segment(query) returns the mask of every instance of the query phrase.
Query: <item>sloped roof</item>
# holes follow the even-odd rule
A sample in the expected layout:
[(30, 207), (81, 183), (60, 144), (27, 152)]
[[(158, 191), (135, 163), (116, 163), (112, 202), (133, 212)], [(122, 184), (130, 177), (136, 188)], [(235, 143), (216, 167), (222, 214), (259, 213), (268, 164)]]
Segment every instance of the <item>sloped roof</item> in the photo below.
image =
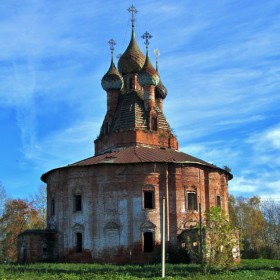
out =
[[(143, 94), (144, 93), (134, 90), (127, 93), (120, 95), (118, 103), (111, 126), (110, 132), (127, 131), (136, 129), (140, 129), (144, 130), (148, 129), (148, 118), (147, 113), (144, 107)], [(170, 127), (162, 111), (161, 111), (156, 104), (155, 110), (157, 114), (158, 120), (158, 128), (165, 130), (170, 131)], [(104, 134), (104, 122), (100, 132), (100, 136)]]
[[(182, 152), (172, 149), (161, 148), (157, 147), (143, 146), (129, 146), (131, 147), (121, 148), (115, 149), (109, 152), (88, 158), (69, 165), (60, 168), (74, 167), (95, 165), (104, 164), (120, 164), (143, 163), (171, 163), (192, 164), (196, 164), (206, 166), (226, 172), (229, 174), (229, 179), (232, 179), (232, 174), (231, 174), (225, 170), (207, 162)], [(52, 170), (42, 175), (41, 179), (45, 182), (46, 175), (52, 171)]]
[(69, 166), (80, 166), (107, 163), (121, 164), (128, 163), (137, 163), (152, 162), (187, 163), (196, 163), (208, 166), (217, 168), (217, 167), (209, 163), (182, 152), (171, 149), (162, 148), (146, 146), (133, 146), (129, 147), (117, 149), (110, 152), (95, 156), (89, 158), (72, 164)]

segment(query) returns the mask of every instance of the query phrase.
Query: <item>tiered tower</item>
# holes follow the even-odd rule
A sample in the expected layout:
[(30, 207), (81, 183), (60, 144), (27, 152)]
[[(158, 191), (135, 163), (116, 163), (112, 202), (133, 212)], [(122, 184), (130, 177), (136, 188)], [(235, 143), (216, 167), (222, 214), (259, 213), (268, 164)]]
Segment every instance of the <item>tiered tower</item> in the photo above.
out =
[(148, 50), (149, 40), (152, 36), (147, 32), (141, 37), (145, 40), (146, 50), (146, 58), (142, 53), (136, 41), (135, 37), (134, 24), (135, 20), (134, 15), (136, 10), (133, 6), (128, 10), (131, 12), (132, 30), (130, 43), (125, 51), (121, 56), (118, 63), (118, 71), (113, 62), (114, 39), (109, 41), (111, 47), (112, 57), (111, 64), (108, 71), (104, 76), (101, 83), (103, 88), (107, 93), (107, 110), (100, 132), (99, 136), (95, 141), (95, 155), (99, 155), (118, 148), (137, 146), (145, 146), (178, 149), (178, 143), (176, 138), (172, 133), (169, 125), (163, 113), (162, 101), (167, 96), (167, 91), (162, 82), (157, 71), (153, 66), (150, 60)]

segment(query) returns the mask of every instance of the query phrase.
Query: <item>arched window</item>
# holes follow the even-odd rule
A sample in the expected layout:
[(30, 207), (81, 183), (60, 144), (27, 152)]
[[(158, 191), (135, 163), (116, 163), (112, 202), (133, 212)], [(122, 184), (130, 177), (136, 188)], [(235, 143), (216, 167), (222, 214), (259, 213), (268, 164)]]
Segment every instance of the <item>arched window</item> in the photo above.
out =
[(106, 248), (108, 248), (111, 250), (117, 250), (120, 244), (120, 225), (117, 224), (113, 222), (109, 222), (104, 228), (105, 242)]
[(76, 252), (79, 253), (83, 252), (83, 248), (84, 230), (84, 226), (80, 224), (75, 224), (73, 227), (73, 247), (74, 247)]
[(146, 253), (153, 252), (154, 250), (154, 246), (155, 242), (154, 238), (155, 227), (156, 227), (152, 222), (148, 220), (141, 225), (142, 235), (142, 244), (143, 252), (148, 252)]

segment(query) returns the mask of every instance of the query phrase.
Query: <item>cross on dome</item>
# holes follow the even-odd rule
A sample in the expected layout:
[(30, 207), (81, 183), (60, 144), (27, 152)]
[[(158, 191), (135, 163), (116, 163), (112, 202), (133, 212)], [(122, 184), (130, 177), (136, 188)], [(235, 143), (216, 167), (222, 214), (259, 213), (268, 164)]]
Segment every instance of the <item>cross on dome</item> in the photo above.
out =
[(115, 43), (114, 39), (110, 39), (108, 42), (108, 43), (110, 46), (111, 54), (113, 54), (115, 48), (113, 47), (116, 45), (116, 41)]
[(140, 37), (146, 40), (145, 41), (144, 43), (146, 46), (147, 49), (149, 44), (149, 39), (153, 38), (152, 37), (147, 31)]
[(138, 12), (136, 8), (132, 5), (131, 5), (128, 10), (128, 11), (131, 15), (132, 28), (133, 27), (134, 27), (135, 18), (135, 14)]
[(156, 69), (158, 72), (158, 58), (160, 54), (160, 53), (158, 49), (156, 49), (155, 48), (154, 53), (156, 57)]

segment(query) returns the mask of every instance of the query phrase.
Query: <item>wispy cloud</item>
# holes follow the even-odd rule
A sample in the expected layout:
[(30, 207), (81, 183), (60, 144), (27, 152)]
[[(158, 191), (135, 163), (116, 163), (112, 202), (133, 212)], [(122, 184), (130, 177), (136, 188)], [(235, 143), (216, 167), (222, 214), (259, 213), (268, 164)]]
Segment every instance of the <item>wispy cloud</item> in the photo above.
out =
[[(140, 48), (144, 51), (144, 45), (140, 37), (147, 29), (153, 36), (150, 45), (151, 60), (155, 61), (152, 50), (156, 48), (160, 50), (159, 67), (161, 78), (169, 93), (163, 105), (168, 120), (178, 137), (182, 150), (220, 166), (227, 165), (232, 168), (234, 178), (230, 183), (230, 192), (266, 195), (263, 186), (276, 197), (279, 180), (280, 148), (279, 133), (280, 79), (279, 32), (280, 24), (278, 0), (258, 1), (252, 5), (247, 1), (195, 1), (135, 0), (134, 4), (139, 11), (136, 16), (136, 34)], [(130, 37), (130, 23), (127, 9), (132, 3), (127, 0), (119, 2), (118, 13), (114, 1), (81, 0), (57, 1), (21, 1), (12, 0), (0, 2), (0, 40), (6, 43), (0, 44), (0, 124), (6, 111), (14, 113), (10, 126), (16, 126), (20, 134), (20, 147), (7, 147), (12, 151), (21, 151), (19, 168), (26, 174), (34, 174), (93, 155), (93, 141), (98, 133), (106, 108), (106, 94), (100, 86), (100, 80), (109, 67), (110, 53), (106, 42), (112, 37), (117, 41), (116, 54), (125, 50)], [(17, 182), (10, 180), (10, 185), (30, 185), (33, 179), (21, 177)], [(6, 169), (0, 177), (9, 173)]]

